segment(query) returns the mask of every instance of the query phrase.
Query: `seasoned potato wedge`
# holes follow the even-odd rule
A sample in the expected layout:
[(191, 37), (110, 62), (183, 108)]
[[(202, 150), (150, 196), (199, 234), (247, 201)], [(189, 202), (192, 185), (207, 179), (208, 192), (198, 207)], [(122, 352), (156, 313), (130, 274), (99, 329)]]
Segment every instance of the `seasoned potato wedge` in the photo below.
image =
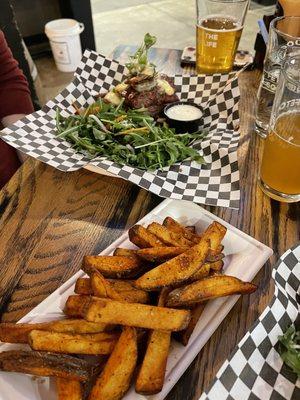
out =
[(123, 301), (123, 297), (115, 290), (108, 280), (104, 278), (102, 274), (94, 267), (92, 266), (87, 266), (89, 267), (85, 267), (85, 272), (89, 274), (91, 282), (92, 292), (94, 296), (99, 297), (109, 298), (121, 301)]
[(61, 378), (56, 378), (57, 400), (82, 400), (82, 390), (80, 382), (73, 380)]
[(90, 393), (89, 400), (120, 400), (129, 388), (137, 361), (138, 352), (137, 347), (137, 336), (135, 328), (129, 327), (124, 327), (121, 335), (113, 351), (102, 372), (98, 378)]
[(130, 241), (140, 248), (147, 248), (152, 247), (165, 246), (165, 244), (156, 236), (147, 229), (140, 225), (136, 225), (129, 229), (128, 233)]
[(17, 350), (12, 350), (10, 351), (6, 351), (0, 352), (0, 370), (11, 372), (19, 372), (39, 376), (53, 376), (80, 381), (87, 381), (91, 376), (93, 372), (93, 369), (90, 364), (86, 361), (73, 356), (61, 354), (55, 354), (47, 352), (40, 352)]
[(210, 270), (213, 271), (218, 272), (222, 271), (224, 264), (225, 263), (221, 260), (215, 262), (211, 262), (210, 265)]
[(92, 291), (91, 282), (89, 278), (78, 278), (76, 282), (74, 292), (77, 294), (87, 295), (91, 295), (92, 293)]
[(210, 242), (208, 239), (202, 239), (199, 243), (192, 247), (187, 251), (149, 271), (136, 280), (135, 284), (138, 288), (146, 290), (152, 290), (164, 287), (164, 286), (177, 285), (188, 280), (202, 265), (208, 253)]
[(196, 273), (191, 276), (189, 280), (190, 281), (197, 281), (202, 279), (208, 276), (210, 276), (209, 275), (211, 268), (211, 264), (209, 263), (204, 263), (196, 272)]
[(192, 282), (200, 280), (214, 273), (220, 273), (220, 272), (222, 269), (223, 265), (223, 261), (217, 261), (213, 263), (211, 263), (205, 262), (201, 267), (201, 268), (197, 270), (195, 274), (193, 274), (189, 281)]
[(28, 340), (30, 347), (34, 350), (45, 351), (49, 351), (57, 353), (76, 354), (90, 354), (94, 355), (103, 354), (110, 354), (112, 351), (118, 339), (119, 335), (118, 333), (109, 333), (87, 334), (83, 335), (52, 332), (34, 330), (29, 333), (29, 340)]
[[(149, 334), (148, 342), (146, 352), (140, 369), (137, 377), (135, 386), (136, 392), (141, 394), (150, 395), (160, 392), (163, 386), (170, 344), (171, 336), (171, 331), (153, 330)], [(159, 297), (158, 306), (163, 307), (169, 292), (169, 288), (163, 288)]]
[(188, 306), (208, 300), (220, 297), (237, 294), (246, 294), (254, 292), (257, 288), (257, 286), (248, 282), (244, 282), (233, 276), (219, 275), (215, 275), (174, 290), (168, 295), (167, 306), (174, 307)]
[(201, 236), (197, 235), (195, 232), (195, 227), (185, 227), (179, 223), (171, 217), (166, 217), (163, 222), (163, 225), (175, 233), (194, 243), (198, 243), (201, 238)]
[(86, 321), (82, 319), (64, 319), (60, 320), (42, 323), (25, 324), (23, 323), (18, 324), (12, 323), (0, 323), (0, 341), (10, 343), (28, 343), (28, 334), (33, 330), (38, 330), (58, 332), (64, 333), (85, 334), (98, 333), (111, 330), (113, 327), (106, 324), (102, 324), (90, 322)]
[[(216, 221), (215, 221), (210, 225), (208, 226), (203, 235), (204, 236), (209, 237), (211, 242), (210, 249), (210, 253), (212, 253), (212, 251), (217, 250), (218, 252), (224, 247), (220, 244), (222, 240), (225, 235), (227, 230), (223, 225)], [(219, 246), (221, 246), (223, 247), (219, 247)]]
[(176, 331), (183, 329), (187, 326), (190, 318), (190, 312), (187, 310), (178, 310), (170, 308), (152, 306), (143, 304), (120, 302), (112, 300), (92, 297), (85, 301), (84, 296), (69, 296), (66, 307), (68, 310), (68, 303), (72, 303), (72, 308), (80, 308), (80, 304), (85, 303), (85, 308), (80, 309), (87, 320), (95, 322), (117, 324), (137, 327), (149, 329), (156, 329)]
[(194, 306), (191, 310), (191, 319), (186, 329), (178, 332), (174, 332), (174, 338), (185, 346), (187, 345), (192, 334), (204, 310), (206, 303), (204, 302), (205, 303), (200, 303)]
[(187, 248), (185, 247), (153, 247), (151, 248), (141, 249), (137, 251), (138, 256), (143, 259), (150, 262), (159, 263), (163, 262), (175, 257), (180, 254), (181, 254), (187, 250)]
[(122, 256), (131, 257), (137, 259), (138, 259), (136, 252), (137, 250), (132, 249), (120, 248), (116, 248), (113, 253), (114, 256)]
[(141, 262), (135, 258), (124, 256), (103, 256), (84, 256), (83, 269), (90, 266), (94, 267), (100, 271), (102, 275), (106, 278), (121, 278), (125, 277), (134, 276), (141, 270)]
[(115, 289), (116, 290), (120, 292), (132, 290), (130, 289), (135, 288), (134, 285), (135, 281), (133, 280), (129, 280), (113, 279), (109, 279), (109, 281), (113, 286)]
[(193, 242), (187, 239), (181, 234), (179, 234), (170, 230), (166, 227), (156, 222), (152, 222), (147, 228), (150, 232), (157, 236), (165, 245), (170, 246), (182, 246), (189, 247), (193, 245)]
[[(110, 285), (115, 291), (119, 293), (123, 300), (134, 303), (149, 303), (150, 298), (148, 292), (138, 289), (134, 285), (134, 281), (124, 280), (114, 280), (107, 280), (110, 284)], [(93, 295), (97, 297), (97, 294), (93, 291), (91, 283), (90, 278), (79, 278), (76, 283), (74, 292), (77, 294), (88, 295)], [(0, 325), (0, 341), (1, 339), (1, 323)], [(98, 297), (103, 297), (102, 295)]]
[(218, 261), (222, 261), (222, 259), (226, 256), (223, 253), (219, 252), (215, 251), (217, 252), (211, 252), (211, 250), (207, 256), (206, 261), (206, 262), (213, 263), (214, 263)]
[(143, 303), (145, 304), (150, 302), (150, 300), (149, 293), (143, 290), (139, 289), (134, 286), (134, 281), (111, 280), (110, 280), (110, 283), (115, 290), (120, 293), (123, 299), (128, 302), (135, 303)]
[(149, 303), (149, 294), (142, 290), (136, 288), (131, 284), (126, 285), (125, 281), (121, 282), (116, 281), (112, 282), (104, 278), (99, 271), (94, 269), (91, 274), (91, 285), (93, 289), (93, 296), (100, 297), (109, 298), (114, 300), (130, 302), (135, 303)]

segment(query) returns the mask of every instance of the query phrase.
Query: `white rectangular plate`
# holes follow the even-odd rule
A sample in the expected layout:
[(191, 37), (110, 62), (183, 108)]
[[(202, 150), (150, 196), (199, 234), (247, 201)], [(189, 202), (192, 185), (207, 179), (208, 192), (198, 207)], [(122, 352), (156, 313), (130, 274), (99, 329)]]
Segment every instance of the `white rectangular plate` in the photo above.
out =
[[(212, 222), (216, 220), (226, 226), (228, 230), (224, 239), (225, 267), (226, 274), (235, 276), (245, 281), (251, 281), (272, 254), (272, 250), (199, 206), (190, 202), (180, 201), (167, 199), (137, 223), (146, 225), (153, 221), (162, 222), (166, 216), (170, 216), (186, 225), (196, 225), (197, 231), (202, 231)], [(169, 392), (235, 304), (240, 296), (231, 296), (213, 300), (208, 303), (186, 347), (173, 340), (168, 361), (165, 382), (163, 389), (159, 394), (151, 396), (151, 400), (162, 400)], [(56, 400), (56, 395), (53, 380), (46, 378), (34, 379), (30, 376), (22, 374), (0, 372), (0, 400)], [(56, 319), (61, 316), (66, 299), (72, 294), (76, 280), (84, 275), (84, 271), (79, 271), (59, 288), (18, 322), (42, 322)], [(129, 242), (127, 232), (125, 233), (100, 254), (110, 255), (116, 247), (134, 248), (135, 246)], [(138, 400), (147, 399), (147, 397), (136, 394), (133, 387), (123, 399), (130, 400)], [(16, 348), (18, 345), (1, 344), (0, 351)]]

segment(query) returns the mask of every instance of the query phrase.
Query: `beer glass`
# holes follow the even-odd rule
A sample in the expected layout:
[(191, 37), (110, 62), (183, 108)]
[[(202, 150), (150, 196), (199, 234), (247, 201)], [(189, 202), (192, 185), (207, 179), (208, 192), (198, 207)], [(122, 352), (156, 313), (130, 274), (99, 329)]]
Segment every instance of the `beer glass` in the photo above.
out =
[(271, 115), (269, 132), (265, 141), (259, 181), (262, 190), (269, 196), (274, 199), (285, 202), (295, 202), (300, 201), (300, 53), (286, 59), (280, 74)]
[(232, 70), (234, 59), (241, 35), (245, 18), (248, 8), (249, 0), (196, 0), (197, 14), (196, 37), (196, 58), (197, 72), (210, 74), (217, 73), (226, 73)]
[(300, 17), (285, 16), (283, 17), (278, 17), (271, 22), (269, 32), (269, 38), (264, 65), (263, 74), (257, 96), (257, 102), (255, 128), (255, 132), (264, 138), (266, 137), (268, 130), (271, 113), (279, 76), (281, 68), (287, 56), (298, 51), (300, 54)]

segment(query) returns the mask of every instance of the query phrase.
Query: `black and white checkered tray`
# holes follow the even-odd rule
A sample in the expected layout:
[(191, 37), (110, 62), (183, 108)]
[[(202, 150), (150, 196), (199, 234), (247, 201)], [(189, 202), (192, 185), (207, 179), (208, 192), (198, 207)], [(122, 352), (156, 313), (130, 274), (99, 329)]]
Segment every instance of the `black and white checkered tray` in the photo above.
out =
[(237, 159), (237, 151), (239, 136), (237, 129), (239, 121), (238, 112), (239, 91), (237, 78), (236, 74), (204, 76), (176, 75), (174, 79), (179, 98), (183, 100), (193, 100), (204, 108), (204, 117), (203, 128), (209, 129), (209, 134), (205, 140), (200, 143), (193, 144), (205, 158), (206, 164), (201, 166), (195, 162), (187, 160), (160, 171), (149, 172), (128, 166), (122, 166), (103, 157), (98, 157), (91, 160), (84, 155), (74, 150), (69, 143), (55, 135), (55, 111), (57, 107), (62, 111), (62, 115), (66, 116), (75, 112), (72, 104), (75, 100), (83, 107), (94, 102), (97, 94), (105, 92), (123, 80), (126, 73), (126, 67), (95, 52), (86, 50), (72, 82), (59, 94), (39, 111), (31, 114), (1, 132), (1, 138), (14, 147), (23, 152), (62, 171), (73, 171), (90, 164), (103, 169), (115, 175), (132, 182), (162, 197), (189, 200), (194, 202), (227, 207), (238, 208), (240, 195), (239, 186), (239, 175)]
[(229, 360), (224, 363), (217, 374), (216, 378), (207, 393), (203, 393), (199, 400), (295, 400), (300, 399), (300, 380), (283, 362), (277, 351), (278, 336), (283, 334), (291, 324), (295, 322), (299, 314), (300, 266), (300, 243), (293, 248), (285, 252), (274, 268), (272, 276), (275, 282), (275, 292), (273, 300), (250, 330), (244, 337), (233, 352)]

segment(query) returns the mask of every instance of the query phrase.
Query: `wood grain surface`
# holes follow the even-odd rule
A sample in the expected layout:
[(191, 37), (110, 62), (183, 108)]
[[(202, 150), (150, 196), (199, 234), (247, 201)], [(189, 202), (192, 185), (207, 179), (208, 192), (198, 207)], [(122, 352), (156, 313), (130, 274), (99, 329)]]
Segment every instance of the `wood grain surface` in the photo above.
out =
[[(81, 268), (82, 257), (87, 254), (97, 254), (117, 238), (128, 228), (162, 201), (162, 199), (122, 179), (101, 176), (84, 170), (68, 173), (64, 173), (29, 158), (0, 194), (0, 313), (3, 321), (17, 321)], [(205, 208), (272, 248), (275, 254), (254, 279), (260, 288), (254, 294), (241, 298), (182, 377), (168, 396), (167, 400), (196, 400), (204, 389), (208, 387), (219, 368), (238, 342), (270, 301), (273, 294), (273, 284), (271, 280), (271, 268), (284, 251), (300, 240), (300, 204), (286, 204), (275, 202), (264, 195), (256, 185), (263, 142), (253, 131), (255, 98), (260, 76), (256, 71), (243, 72), (239, 79), (241, 93), (240, 110), (240, 125), (241, 137), (239, 151), (239, 163), (241, 178), (241, 202), (239, 211), (224, 208), (210, 207)], [(158, 49), (151, 52), (152, 61), (156, 62), (160, 70), (170, 74), (181, 71), (179, 62), (180, 51)], [(116, 48), (115, 57), (124, 60), (131, 47)]]

